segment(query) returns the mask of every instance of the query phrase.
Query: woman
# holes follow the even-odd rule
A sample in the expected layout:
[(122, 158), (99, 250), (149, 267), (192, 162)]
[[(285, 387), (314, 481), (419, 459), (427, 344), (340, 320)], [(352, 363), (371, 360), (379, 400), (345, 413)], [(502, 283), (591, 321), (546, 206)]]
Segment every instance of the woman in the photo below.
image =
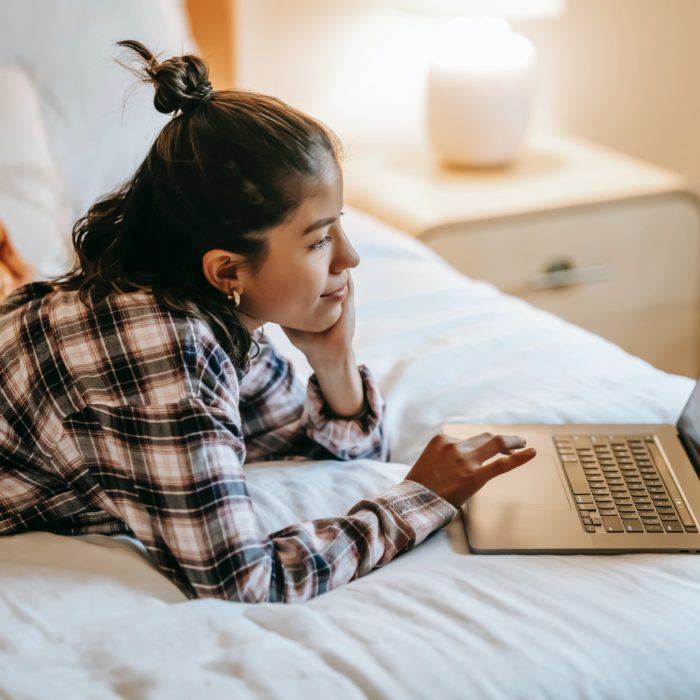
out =
[[(338, 143), (324, 126), (273, 98), (245, 92), (212, 91), (205, 63), (190, 54), (159, 63), (141, 43), (127, 41), (119, 43), (141, 57), (144, 79), (155, 85), (155, 108), (176, 115), (164, 126), (137, 172), (121, 189), (93, 205), (73, 229), (76, 266), (64, 277), (19, 287), (0, 308), (0, 533), (43, 529), (60, 534), (127, 533), (140, 539), (158, 567), (188, 596), (251, 601), (303, 601), (366, 573), (420, 542), (452, 518), (458, 506), (493, 476), (528, 461), (534, 454), (519, 437), (482, 435), (460, 443), (442, 435), (432, 440), (404, 481), (375, 498), (361, 501), (343, 517), (300, 523), (268, 535), (260, 531), (246, 486), (243, 461), (301, 455), (311, 458), (387, 458), (388, 448), (382, 425), (382, 398), (368, 368), (356, 365), (352, 344), (355, 321), (351, 270), (360, 262), (340, 223), (343, 196)], [(315, 370), (305, 391), (260, 330), (264, 321), (279, 324)], [(482, 468), (482, 463), (500, 453), (507, 454)]]

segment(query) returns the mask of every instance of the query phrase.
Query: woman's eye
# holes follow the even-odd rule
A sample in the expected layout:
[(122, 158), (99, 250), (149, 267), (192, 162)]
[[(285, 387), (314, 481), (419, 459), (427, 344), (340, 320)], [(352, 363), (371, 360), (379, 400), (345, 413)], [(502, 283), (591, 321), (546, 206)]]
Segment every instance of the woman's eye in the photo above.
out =
[(327, 234), (317, 243), (311, 246), (312, 249), (322, 249), (332, 240), (332, 236), (331, 234)]

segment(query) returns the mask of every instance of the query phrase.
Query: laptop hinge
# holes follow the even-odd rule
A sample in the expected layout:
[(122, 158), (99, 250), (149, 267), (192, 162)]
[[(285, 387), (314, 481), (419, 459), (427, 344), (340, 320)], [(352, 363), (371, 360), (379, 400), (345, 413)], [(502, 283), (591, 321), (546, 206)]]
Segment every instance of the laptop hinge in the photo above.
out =
[(699, 478), (700, 476), (700, 456), (694, 444), (689, 440), (679, 431), (678, 437), (685, 450), (685, 451), (695, 470)]

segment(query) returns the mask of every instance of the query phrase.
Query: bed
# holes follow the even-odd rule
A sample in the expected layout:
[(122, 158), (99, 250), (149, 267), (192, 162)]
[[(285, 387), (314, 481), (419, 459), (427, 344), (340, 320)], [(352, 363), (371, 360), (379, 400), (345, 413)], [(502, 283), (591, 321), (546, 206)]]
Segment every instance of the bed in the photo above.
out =
[[(39, 532), (0, 538), (0, 697), (5, 698), (355, 698), (700, 698), (700, 559), (691, 555), (535, 556), (470, 554), (459, 517), (416, 549), (364, 577), (302, 605), (242, 604), (210, 600), (189, 600), (154, 568), (137, 541), (124, 537), (88, 536), (67, 538)], [(445, 421), (459, 419), (474, 423), (527, 422), (675, 422), (692, 388), (691, 379), (664, 373), (601, 338), (502, 293), (486, 283), (463, 277), (420, 243), (356, 210), (348, 209), (344, 226), (362, 258), (356, 279), (358, 359), (371, 367), (387, 400), (387, 427), (392, 445), (391, 462), (288, 461), (246, 464), (250, 489), (262, 527), (270, 531), (299, 520), (341, 514), (359, 500), (401, 480), (422, 449)], [(87, 195), (77, 169), (65, 175), (60, 148), (34, 155), (63, 185), (64, 195), (41, 201), (53, 213)], [(304, 359), (274, 326), (267, 331), (304, 377), (310, 372)], [(16, 204), (27, 220), (38, 204), (26, 197)], [(47, 144), (66, 136), (55, 121), (47, 130)], [(38, 238), (23, 251), (28, 257), (47, 250)], [(0, 206), (16, 194), (16, 188), (0, 193)], [(34, 106), (50, 121), (39, 96)], [(32, 126), (23, 118), (14, 128)]]

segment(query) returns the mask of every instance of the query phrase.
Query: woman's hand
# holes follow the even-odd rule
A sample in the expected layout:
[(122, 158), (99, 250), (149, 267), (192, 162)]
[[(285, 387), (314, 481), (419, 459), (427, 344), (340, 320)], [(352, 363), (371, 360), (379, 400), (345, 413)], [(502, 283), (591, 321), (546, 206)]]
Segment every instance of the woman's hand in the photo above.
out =
[[(528, 462), (537, 454), (534, 448), (523, 449), (526, 443), (525, 439), (519, 436), (495, 435), (485, 433), (461, 441), (441, 433), (432, 438), (405, 479), (419, 483), (431, 490), (458, 508), (492, 478)], [(499, 454), (509, 455), (495, 460), (484, 466), (483, 463)]]
[(314, 370), (322, 393), (327, 404), (336, 416), (342, 418), (352, 418), (363, 414), (366, 407), (362, 379), (356, 364), (352, 343), (355, 327), (354, 288), (352, 277), (348, 274), (348, 293), (341, 305), (342, 309), (340, 316), (336, 323), (325, 331), (317, 333), (301, 331), (285, 327), (281, 327), (293, 344), (303, 352)]
[(354, 281), (348, 271), (348, 293), (341, 305), (342, 310), (339, 319), (327, 330), (320, 332), (313, 332), (301, 331), (283, 326), (282, 329), (293, 344), (303, 352), (313, 369), (318, 372), (323, 371), (341, 363), (352, 355), (352, 344), (355, 328)]

